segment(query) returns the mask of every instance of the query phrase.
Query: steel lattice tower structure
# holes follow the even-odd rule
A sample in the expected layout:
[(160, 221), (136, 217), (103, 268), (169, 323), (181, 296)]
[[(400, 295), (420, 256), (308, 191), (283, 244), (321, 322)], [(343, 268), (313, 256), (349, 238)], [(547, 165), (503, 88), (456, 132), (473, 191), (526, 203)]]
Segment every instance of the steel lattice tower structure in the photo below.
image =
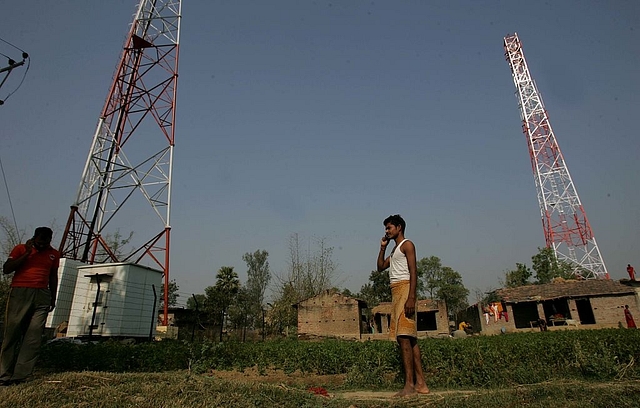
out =
[[(171, 185), (173, 161), (181, 4), (181, 0), (140, 0), (103, 109), (101, 113), (85, 165), (76, 197), (71, 210), (60, 245), (61, 256), (90, 264), (109, 262), (131, 262), (155, 267), (164, 272), (164, 324), (167, 319), (169, 272)], [(122, 248), (109, 248), (109, 237), (117, 239), (121, 227), (133, 232), (136, 240), (140, 234), (141, 239), (128, 242), (135, 248), (125, 256), (121, 254)]]
[(601, 278), (610, 278), (586, 215), (552, 129), (541, 97), (529, 72), (520, 41), (517, 34), (505, 36), (504, 43), (505, 55), (511, 69), (523, 123), (523, 132), (527, 139), (540, 209), (544, 233), (547, 247), (553, 248), (557, 259), (569, 262), (575, 266), (575, 272), (586, 279)]

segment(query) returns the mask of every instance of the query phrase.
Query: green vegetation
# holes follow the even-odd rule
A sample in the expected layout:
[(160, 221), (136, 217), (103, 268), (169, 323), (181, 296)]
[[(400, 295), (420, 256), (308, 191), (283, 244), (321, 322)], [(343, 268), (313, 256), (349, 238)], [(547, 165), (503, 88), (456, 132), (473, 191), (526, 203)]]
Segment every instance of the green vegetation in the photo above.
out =
[(383, 407), (434, 407), (458, 408), (495, 406), (544, 408), (553, 407), (585, 408), (592, 407), (637, 407), (640, 385), (637, 381), (610, 382), (598, 384), (586, 382), (557, 382), (518, 387), (513, 389), (475, 390), (434, 392), (430, 395), (399, 399), (391, 398), (392, 393), (344, 393), (329, 391), (329, 398), (315, 395), (306, 389), (280, 384), (267, 384), (258, 382), (228, 381), (209, 376), (198, 376), (182, 372), (121, 374), (87, 372), (56, 374), (28, 383), (3, 389), (1, 407), (88, 407), (95, 408), (118, 407), (136, 407), (140, 408), (177, 407), (281, 407), (288, 408), (309, 407), (345, 408), (352, 407), (364, 408)]
[(175, 341), (135, 344), (125, 344), (114, 341), (82, 345), (55, 342), (44, 346), (34, 381), (3, 388), (0, 406), (17, 407), (203, 407), (223, 406), (244, 407), (415, 407), (424, 406), (457, 408), (473, 406), (542, 407), (635, 407), (640, 396), (640, 370), (636, 363), (640, 357), (640, 331), (621, 329), (539, 332), (487, 337), (471, 337), (463, 339), (420, 339), (429, 387), (432, 394), (399, 399), (391, 397), (401, 386), (401, 369), (395, 344), (387, 341), (370, 341), (360, 342), (329, 340), (314, 342), (288, 340), (251, 343), (190, 343)]
[[(224, 343), (186, 343), (175, 341), (129, 345), (113, 342), (83, 345), (65, 344), (50, 344), (44, 347), (39, 365), (41, 369), (50, 372), (81, 371), (136, 372), (158, 372), (187, 369), (195, 373), (206, 373), (215, 370), (241, 370), (256, 368), (260, 373), (269, 370), (282, 370), (286, 373), (300, 372), (312, 375), (345, 375), (344, 388), (390, 389), (397, 387), (401, 380), (401, 367), (395, 343), (386, 341), (371, 341), (359, 342), (332, 340), (313, 342), (283, 340), (253, 343), (228, 342)], [(604, 330), (562, 331), (526, 333), (490, 337), (482, 336), (459, 339), (420, 339), (426, 373), (430, 387), (453, 389), (509, 387), (515, 385), (540, 383), (545, 381), (588, 380), (605, 381), (640, 378), (640, 370), (636, 363), (640, 358), (640, 330), (608, 329)]]
[[(417, 290), (419, 297), (445, 301), (449, 317), (453, 319), (457, 312), (464, 309), (468, 306), (467, 299), (469, 291), (463, 284), (461, 275), (450, 267), (442, 265), (441, 259), (435, 255), (417, 260), (417, 273), (418, 277)], [(388, 270), (382, 271), (373, 270), (370, 274), (368, 283), (362, 286), (360, 292), (354, 296), (366, 301), (370, 309), (383, 302), (391, 302), (391, 295)]]
[[(535, 284), (543, 284), (552, 282), (554, 278), (575, 279), (576, 275), (574, 271), (575, 266), (565, 261), (557, 259), (553, 249), (545, 247), (546, 248), (538, 248), (538, 253), (531, 257), (532, 267), (535, 272)], [(530, 280), (534, 273), (530, 269), (525, 263), (516, 263), (516, 270), (505, 271), (504, 284), (505, 287), (510, 288), (532, 284)]]

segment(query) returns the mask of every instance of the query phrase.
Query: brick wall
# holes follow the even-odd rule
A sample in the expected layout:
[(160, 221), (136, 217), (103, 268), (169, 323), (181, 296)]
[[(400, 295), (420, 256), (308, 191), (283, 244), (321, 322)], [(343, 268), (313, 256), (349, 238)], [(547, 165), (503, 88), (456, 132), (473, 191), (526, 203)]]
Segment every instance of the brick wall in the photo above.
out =
[[(591, 298), (590, 300), (597, 326), (602, 327), (618, 327), (619, 322), (626, 328), (626, 323), (624, 315), (624, 306), (628, 305), (632, 315), (636, 321), (636, 324), (640, 323), (640, 309), (636, 300), (638, 298), (633, 295), (624, 295), (626, 296), (608, 297), (599, 297)], [(575, 314), (577, 320), (577, 312), (574, 312), (575, 308), (575, 304), (570, 304), (572, 315)]]
[[(640, 300), (639, 293), (634, 294), (593, 296), (588, 297), (596, 324), (579, 324), (576, 326), (572, 324), (557, 326), (549, 326), (548, 330), (584, 329), (617, 328), (621, 323), (626, 329), (626, 323), (624, 315), (624, 306), (628, 305), (631, 312), (638, 326), (640, 323)], [(487, 335), (500, 334), (503, 327), (507, 332), (524, 331), (536, 331), (540, 329), (536, 327), (530, 328), (516, 328), (514, 323), (513, 314), (513, 308), (511, 304), (507, 304), (507, 310), (510, 319), (507, 323), (504, 318), (495, 323), (492, 316), (489, 324), (486, 324), (481, 311), (474, 307), (472, 312), (479, 313), (481, 320), (481, 333)], [(567, 299), (571, 319), (580, 322), (580, 317), (575, 299)], [(545, 315), (542, 303), (537, 301), (538, 316), (544, 319)]]
[(333, 294), (329, 292), (325, 292), (315, 297), (303, 301), (298, 304), (298, 335), (301, 337), (335, 337), (351, 339), (360, 339), (361, 327), (360, 309), (358, 300), (344, 296), (338, 293)]

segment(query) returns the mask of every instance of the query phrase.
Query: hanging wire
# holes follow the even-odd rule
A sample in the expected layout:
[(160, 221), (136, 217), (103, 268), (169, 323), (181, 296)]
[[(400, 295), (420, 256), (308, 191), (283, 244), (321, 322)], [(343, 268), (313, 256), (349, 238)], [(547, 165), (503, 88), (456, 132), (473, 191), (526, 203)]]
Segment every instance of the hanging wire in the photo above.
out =
[(16, 46), (5, 40), (1, 38), (0, 37), (0, 41), (1, 41), (15, 48), (24, 53), (25, 51)]
[(14, 211), (10, 194), (8, 185), (1, 158), (0, 159), (0, 170), (1, 170), (5, 186), (7, 193), (10, 208), (13, 220), (16, 233), (17, 234), (19, 234), (19, 231)]

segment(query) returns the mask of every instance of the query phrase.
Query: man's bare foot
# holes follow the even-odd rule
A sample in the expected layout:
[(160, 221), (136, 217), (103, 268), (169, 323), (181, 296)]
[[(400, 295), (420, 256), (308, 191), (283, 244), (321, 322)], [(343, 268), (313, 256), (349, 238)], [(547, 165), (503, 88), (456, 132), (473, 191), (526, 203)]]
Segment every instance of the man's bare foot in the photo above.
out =
[(416, 392), (419, 394), (426, 394), (430, 393), (430, 391), (426, 385), (427, 384), (418, 385), (417, 383), (414, 388), (415, 392)]
[(393, 395), (395, 396), (393, 397), (405, 397), (409, 396), (414, 395), (416, 394), (416, 390), (412, 387), (406, 387), (397, 393)]

